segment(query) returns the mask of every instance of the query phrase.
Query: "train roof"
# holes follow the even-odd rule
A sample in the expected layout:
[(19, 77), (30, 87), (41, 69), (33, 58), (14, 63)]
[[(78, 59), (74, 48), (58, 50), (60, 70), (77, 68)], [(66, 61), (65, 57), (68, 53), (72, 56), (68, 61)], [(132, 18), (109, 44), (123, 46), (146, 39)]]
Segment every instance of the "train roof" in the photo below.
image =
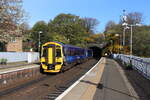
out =
[(79, 47), (67, 44), (64, 44), (63, 47), (67, 47), (70, 48), (68, 47), (73, 48), (84, 49), (84, 48)]
[(69, 44), (65, 44), (60, 42), (54, 41), (54, 42), (59, 44), (63, 46), (64, 47), (68, 47), (81, 49), (86, 49), (84, 48), (83, 48), (75, 46)]
[[(59, 44), (63, 46), (63, 47), (67, 47), (67, 48), (71, 47), (70, 48), (83, 49), (89, 50), (91, 49), (79, 47), (68, 44), (65, 44), (61, 42), (53, 41), (54, 42)], [(52, 42), (52, 41), (51, 40), (51, 42)]]

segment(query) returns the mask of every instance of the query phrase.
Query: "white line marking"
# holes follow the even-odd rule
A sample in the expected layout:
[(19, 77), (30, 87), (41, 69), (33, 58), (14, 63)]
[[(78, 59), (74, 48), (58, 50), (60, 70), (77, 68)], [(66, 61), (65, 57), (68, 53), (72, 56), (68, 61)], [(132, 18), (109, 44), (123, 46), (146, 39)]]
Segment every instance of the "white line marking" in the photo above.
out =
[(85, 74), (73, 84), (65, 91), (54, 100), (60, 100), (72, 90), (82, 79), (94, 69), (102, 60), (102, 57), (95, 66), (94, 64), (94, 67), (93, 67)]

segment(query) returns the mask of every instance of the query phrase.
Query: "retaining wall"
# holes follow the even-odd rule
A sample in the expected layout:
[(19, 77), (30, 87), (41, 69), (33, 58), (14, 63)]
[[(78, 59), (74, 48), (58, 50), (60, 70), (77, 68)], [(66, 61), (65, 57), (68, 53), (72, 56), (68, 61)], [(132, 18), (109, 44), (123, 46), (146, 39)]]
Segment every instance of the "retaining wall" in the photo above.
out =
[(12, 83), (17, 82), (23, 80), (29, 79), (35, 76), (37, 76), (41, 74), (40, 72), (40, 68), (39, 65), (35, 65), (33, 68), (29, 68), (21, 70), (14, 71), (10, 72), (6, 72), (5, 74), (5, 72), (0, 74), (0, 87), (7, 86)]

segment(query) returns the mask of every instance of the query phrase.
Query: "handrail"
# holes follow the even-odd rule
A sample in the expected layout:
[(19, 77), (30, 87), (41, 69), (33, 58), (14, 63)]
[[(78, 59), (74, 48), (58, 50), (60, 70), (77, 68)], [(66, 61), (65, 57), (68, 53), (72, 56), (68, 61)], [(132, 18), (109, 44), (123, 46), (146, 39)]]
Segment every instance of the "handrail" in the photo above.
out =
[(123, 63), (127, 64), (131, 64), (133, 69), (138, 70), (138, 72), (139, 72), (145, 77), (148, 79), (150, 79), (150, 61), (148, 62), (143, 60), (146, 58), (142, 58), (135, 56), (126, 55), (120, 54), (113, 54), (116, 56), (112, 56), (116, 59), (117, 59), (121, 60)]

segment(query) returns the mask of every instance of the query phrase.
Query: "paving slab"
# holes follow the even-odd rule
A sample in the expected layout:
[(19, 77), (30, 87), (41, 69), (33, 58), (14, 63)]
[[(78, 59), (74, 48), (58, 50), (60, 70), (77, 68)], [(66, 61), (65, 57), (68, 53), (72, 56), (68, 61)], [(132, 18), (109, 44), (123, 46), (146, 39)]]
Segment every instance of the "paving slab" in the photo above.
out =
[(110, 59), (106, 59), (105, 68), (103, 74), (101, 78), (101, 80), (99, 84), (101, 85), (101, 88), (97, 88), (97, 89), (94, 96), (93, 100), (132, 100), (132, 95), (131, 95), (129, 90), (121, 74), (120, 73), (114, 60)]
[[(82, 77), (69, 88), (57, 98), (55, 99), (58, 100), (135, 100), (133, 99), (137, 98), (132, 95), (126, 80), (123, 77), (118, 66), (114, 60), (106, 58), (103, 57), (93, 68)], [(131, 86), (130, 86), (131, 88), (133, 87)]]

